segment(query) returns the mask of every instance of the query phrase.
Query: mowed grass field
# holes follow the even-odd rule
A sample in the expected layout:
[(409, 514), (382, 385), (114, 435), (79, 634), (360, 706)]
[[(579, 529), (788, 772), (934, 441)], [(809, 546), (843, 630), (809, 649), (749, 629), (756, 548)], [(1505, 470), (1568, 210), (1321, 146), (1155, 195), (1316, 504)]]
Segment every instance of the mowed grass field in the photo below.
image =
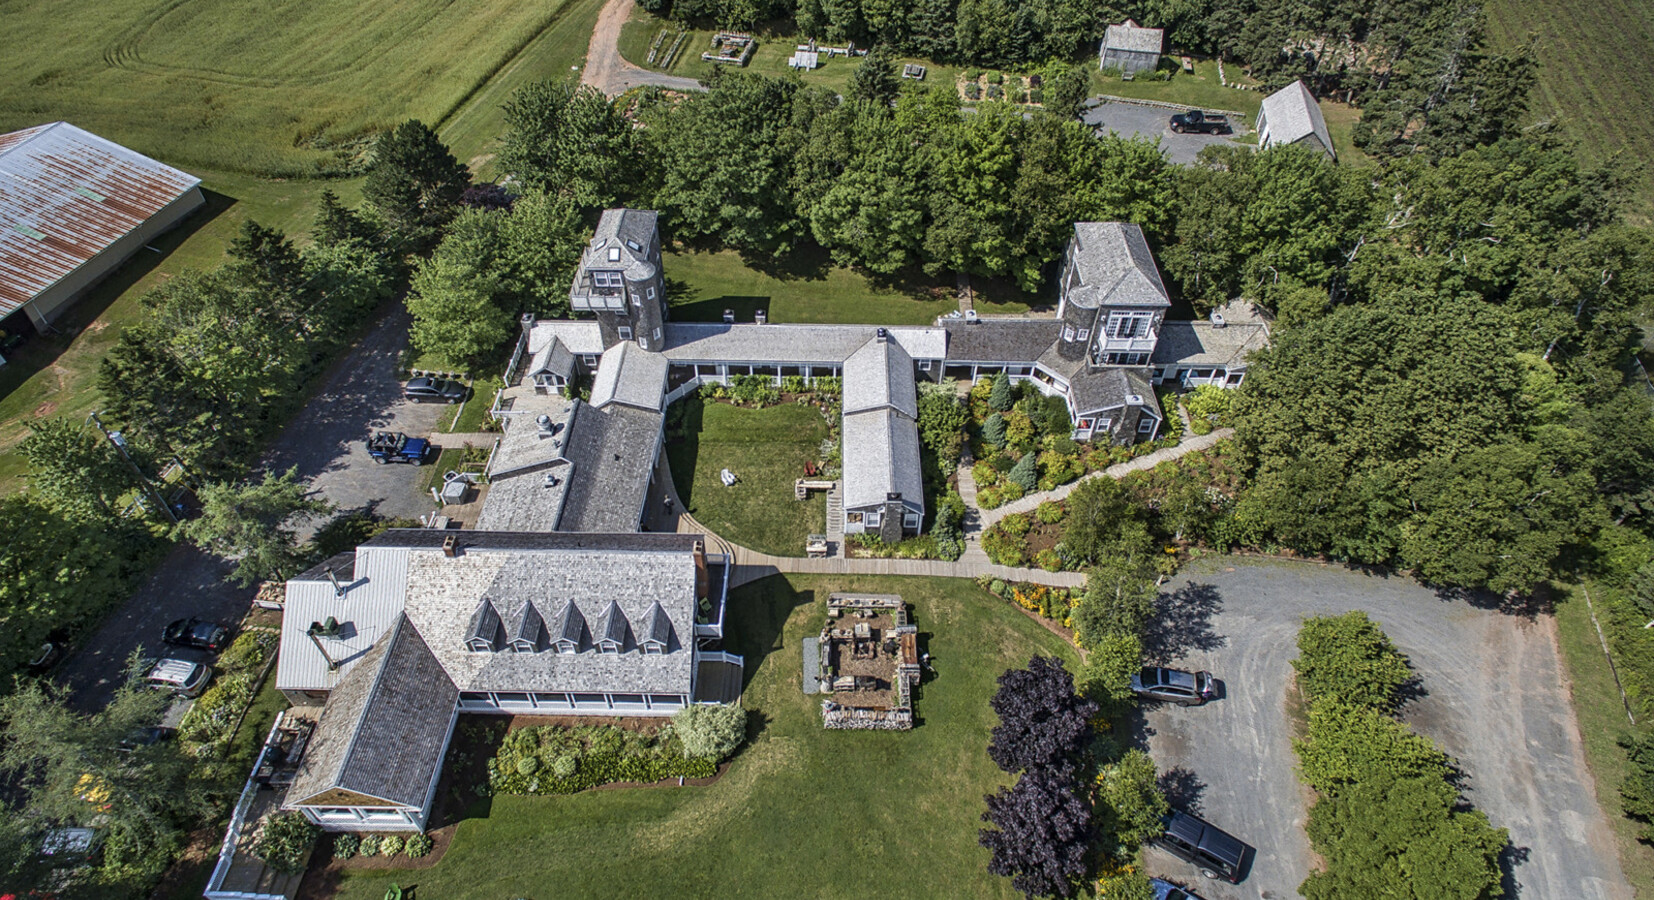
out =
[[(247, 220), (277, 227), (305, 243), (321, 191), (331, 188), (349, 206), (359, 201), (360, 179), (261, 178), (246, 171), (304, 169), (327, 162), (331, 153), (301, 146), (297, 136), (317, 121), (374, 123), (426, 117), (478, 177), (492, 177), (492, 148), (504, 126), (501, 106), (515, 90), (533, 81), (573, 76), (583, 59), (602, 0), (555, 0), (534, 6), (535, 17), (504, 3), (473, 4), (454, 33), (438, 41), (424, 24), (460, 14), (443, 4), (420, 2), (389, 6), (276, 3), (266, 7), (240, 0), (201, 0), (188, 4), (119, 0), (102, 4), (0, 0), (0, 20), (7, 36), (30, 34), (30, 41), (7, 40), (0, 55), (0, 132), (64, 119), (201, 177), (210, 202), (178, 228), (152, 243), (84, 297), (57, 324), (60, 334), (34, 338), (0, 366), (0, 494), (22, 490), (26, 462), (16, 449), (34, 419), (61, 414), (80, 421), (103, 405), (95, 384), (98, 365), (125, 327), (145, 315), (138, 298), (183, 269), (219, 266), (230, 241)], [(140, 21), (151, 22), (133, 56), (105, 58), (104, 50)], [(489, 12), (497, 6), (511, 23), (529, 22), (526, 42), (503, 40)], [(247, 75), (260, 67), (285, 66), (285, 54), (322, 54), (262, 79)], [(490, 48), (499, 50), (485, 66), (478, 53)], [(335, 71), (349, 57), (361, 70)], [(406, 24), (387, 18), (393, 8)]]
[(1624, 153), (1630, 162), (1641, 166), (1636, 182), (1638, 197), (1632, 215), (1644, 224), (1654, 218), (1654, 169), (1649, 168), (1649, 154), (1654, 145), (1654, 118), (1647, 114), (1654, 104), (1654, 10), (1646, 0), (1490, 0), (1486, 7), (1494, 46), (1505, 51), (1530, 42), (1541, 64), (1530, 119), (1560, 121), (1590, 159), (1599, 163), (1616, 153)]
[[(1042, 626), (964, 579), (774, 576), (731, 592), (728, 649), (744, 657), (749, 680), (741, 703), (750, 711), (748, 743), (717, 782), (704, 787), (597, 790), (564, 797), (499, 796), (472, 805), (444, 856), (430, 868), (400, 871), (355, 870), (341, 881), (339, 900), (380, 900), (392, 882), (417, 886), (419, 896), (444, 900), (499, 900), (503, 898), (881, 898), (1014, 898), (1009, 879), (987, 874), (988, 852), (976, 844), (984, 795), (1011, 781), (987, 757), (986, 746), (996, 718), (988, 704), (1000, 673), (1038, 654), (1060, 656), (1074, 669), (1078, 654)], [(937, 674), (921, 686), (915, 709), (920, 725), (910, 733), (825, 731), (820, 724), (820, 697), (801, 693), (800, 640), (823, 627), (827, 595), (839, 591), (900, 594), (909, 605)]]
[[(451, 117), (525, 48), (563, 17), (586, 5), (574, 0), (475, 0), (461, 4), (435, 0), (403, 0), (399, 2), (279, 0), (104, 0), (98, 3), (9, 0), (3, 6), (7, 50), (0, 57), (0, 132), (63, 118), (174, 165), (282, 177), (338, 171), (351, 162), (375, 132), (411, 116), (438, 125)], [(579, 62), (591, 29), (586, 25), (574, 62)]]

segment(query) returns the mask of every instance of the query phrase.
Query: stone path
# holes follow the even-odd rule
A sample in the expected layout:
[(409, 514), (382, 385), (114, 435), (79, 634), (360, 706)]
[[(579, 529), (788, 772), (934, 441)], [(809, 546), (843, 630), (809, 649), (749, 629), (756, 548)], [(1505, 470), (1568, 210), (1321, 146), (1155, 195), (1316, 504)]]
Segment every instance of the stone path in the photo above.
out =
[(1152, 468), (1160, 463), (1194, 452), (1206, 449), (1223, 439), (1232, 436), (1233, 428), (1219, 428), (1206, 435), (1189, 435), (1176, 446), (1159, 450), (1087, 475), (1049, 491), (1033, 493), (995, 509), (981, 511), (981, 529), (986, 529), (1008, 514), (1033, 511), (1042, 501), (1063, 499), (1082, 483), (1090, 479), (1100, 477), (1119, 478), (1128, 473)]
[(600, 14), (590, 41), (581, 81), (612, 97), (634, 87), (652, 85), (679, 91), (697, 91), (705, 89), (698, 80), (651, 71), (627, 62), (618, 50), (618, 40), (622, 29), (634, 5), (634, 0), (608, 0)]

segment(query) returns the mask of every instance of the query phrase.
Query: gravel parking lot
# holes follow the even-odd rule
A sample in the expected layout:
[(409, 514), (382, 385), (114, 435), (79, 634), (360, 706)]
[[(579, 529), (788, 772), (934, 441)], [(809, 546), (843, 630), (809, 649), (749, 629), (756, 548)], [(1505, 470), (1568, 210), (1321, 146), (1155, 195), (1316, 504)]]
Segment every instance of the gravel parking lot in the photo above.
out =
[[(294, 466), (315, 492), (343, 510), (372, 510), (385, 517), (417, 517), (436, 508), (424, 486), (430, 469), (400, 464), (376, 464), (368, 454), (364, 442), (377, 430), (401, 431), (413, 436), (425, 436), (456, 413), (456, 407), (440, 403), (414, 403), (403, 400), (397, 369), (398, 358), (407, 341), (409, 316), (398, 309), (368, 333), (343, 363), (334, 368), (323, 387), (285, 429), (264, 462), (268, 468), (280, 472)], [(433, 450), (429, 464), (434, 464), (437, 451)]]
[(1627, 900), (1633, 896), (1613, 850), (1614, 843), (1585, 763), (1551, 620), (1480, 608), (1460, 599), (1447, 599), (1405, 578), (1379, 576), (1305, 563), (1225, 559), (1202, 565), (1169, 584), (1163, 599), (1163, 626), (1150, 643), (1152, 653), (1183, 668), (1211, 670), (1224, 683), (1225, 695), (1203, 708), (1160, 706), (1146, 709), (1142, 734), (1177, 802), (1258, 848), (1250, 876), (1238, 886), (1203, 880), (1193, 867), (1155, 849), (1149, 853), (1150, 873), (1187, 881), (1208, 900), (1295, 897), (1313, 862), (1304, 831), (1308, 796), (1296, 777), (1286, 692), (1299, 624), (1307, 616), (1365, 609), (1410, 659), (1426, 693), (1403, 708), (1403, 719), (1444, 748), (1464, 768), (1467, 799), (1511, 834), (1505, 896), (1530, 899)]
[(1082, 117), (1082, 121), (1096, 128), (1099, 134), (1114, 132), (1124, 137), (1141, 136), (1161, 139), (1161, 147), (1171, 162), (1179, 164), (1193, 163), (1202, 148), (1215, 144), (1234, 144), (1233, 137), (1246, 134), (1250, 128), (1247, 122), (1231, 120), (1234, 126), (1234, 134), (1226, 136), (1195, 134), (1176, 134), (1169, 129), (1169, 120), (1175, 110), (1116, 102), (1104, 102), (1087, 110)]

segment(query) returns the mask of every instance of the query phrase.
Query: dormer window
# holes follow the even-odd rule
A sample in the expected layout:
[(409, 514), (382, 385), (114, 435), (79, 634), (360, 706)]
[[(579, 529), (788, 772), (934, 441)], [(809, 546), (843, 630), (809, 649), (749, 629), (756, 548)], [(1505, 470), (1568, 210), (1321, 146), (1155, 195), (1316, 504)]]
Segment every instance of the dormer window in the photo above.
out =
[(621, 258), (621, 252), (619, 246), (609, 247), (607, 253), (607, 259), (611, 262), (618, 262)]
[(625, 615), (616, 602), (612, 600), (599, 618), (593, 630), (594, 643), (598, 651), (605, 654), (618, 654), (624, 649), (629, 624)]
[(584, 616), (572, 601), (566, 601), (551, 623), (548, 629), (552, 639), (551, 646), (556, 654), (567, 655), (579, 653), (585, 633), (586, 624)]
[(486, 599), (481, 602), (471, 618), (466, 632), (465, 643), (468, 650), (474, 652), (493, 652), (501, 648), (503, 630), (501, 618), (492, 603)]
[(632, 250), (636, 252), (642, 252), (643, 250), (642, 246), (635, 240), (628, 239), (625, 243)]
[(644, 653), (650, 655), (664, 654), (669, 651), (672, 638), (672, 623), (659, 603), (654, 602), (643, 620), (639, 641)]
[(515, 625), (511, 631), (510, 649), (517, 653), (535, 653), (541, 649), (545, 631), (543, 619), (538, 611), (532, 604), (525, 601), (519, 608), (515, 617)]

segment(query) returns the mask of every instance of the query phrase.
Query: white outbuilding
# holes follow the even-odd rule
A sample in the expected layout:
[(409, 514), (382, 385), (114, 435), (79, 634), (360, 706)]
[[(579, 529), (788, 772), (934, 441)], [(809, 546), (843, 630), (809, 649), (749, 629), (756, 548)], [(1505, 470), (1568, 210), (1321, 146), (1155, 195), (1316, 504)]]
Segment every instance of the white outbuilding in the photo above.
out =
[(0, 135), (0, 318), (23, 310), (38, 328), (45, 328), (82, 293), (204, 203), (199, 179), (63, 121)]
[(1336, 160), (1336, 153), (1321, 110), (1317, 101), (1300, 80), (1295, 82), (1265, 98), (1257, 120), (1257, 129), (1260, 148), (1266, 149), (1272, 146), (1303, 143)]

